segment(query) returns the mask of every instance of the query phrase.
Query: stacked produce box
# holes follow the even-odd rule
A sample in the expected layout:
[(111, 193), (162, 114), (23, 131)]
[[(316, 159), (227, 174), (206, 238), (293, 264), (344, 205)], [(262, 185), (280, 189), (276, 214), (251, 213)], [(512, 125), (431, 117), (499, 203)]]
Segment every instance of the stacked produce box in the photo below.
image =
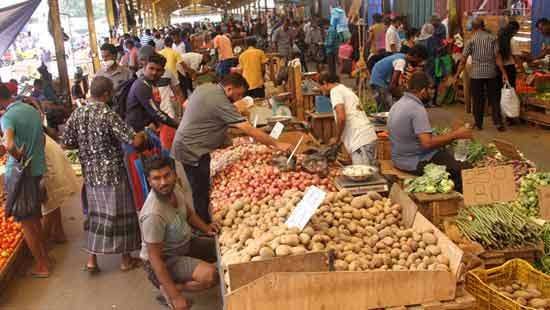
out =
[[(289, 285), (286, 281), (297, 281), (308, 290), (293, 298), (284, 298), (286, 294), (297, 294), (297, 292), (272, 290), (269, 297), (278, 302), (277, 307), (295, 307), (306, 299), (313, 302), (300, 309), (310, 309), (314, 305), (335, 303), (316, 292), (311, 283), (333, 288), (339, 278), (339, 287), (333, 289), (332, 296), (347, 296), (341, 304), (360, 304), (362, 308), (416, 304), (437, 300), (449, 300), (454, 298), (457, 277), (462, 252), (443, 233), (421, 216), (416, 216), (416, 205), (398, 188), (393, 188), (389, 199), (372, 192), (365, 196), (355, 197), (345, 190), (336, 192), (332, 180), (339, 170), (332, 166), (326, 178), (300, 170), (300, 154), (298, 160), (297, 171), (284, 171), (271, 165), (275, 155), (270, 149), (254, 144), (244, 144), (214, 153), (211, 169), (216, 172), (213, 177), (212, 204), (215, 220), (221, 224), (222, 230), (219, 239), (220, 270), (223, 274), (226, 304), (228, 309), (252, 309), (263, 297), (251, 293), (266, 283), (266, 278), (284, 276), (276, 272), (293, 271), (280, 285), (282, 290)], [(285, 224), (307, 194), (308, 188), (313, 185), (324, 190), (326, 194), (321, 204), (303, 229)], [(412, 292), (399, 298), (387, 295), (373, 299), (369, 297), (385, 295), (380, 291), (390, 283), (395, 287), (410, 285), (419, 281), (425, 283), (421, 292)], [(316, 253), (323, 253), (330, 258), (321, 260), (323, 265), (295, 270)], [(236, 270), (255, 270), (254, 285), (243, 285), (243, 275), (235, 275)], [(288, 259), (298, 259), (300, 263), (289, 266)], [(404, 271), (413, 272), (405, 274), (392, 274)], [(371, 285), (381, 281), (387, 285)], [(232, 282), (239, 277), (238, 285)], [(385, 280), (373, 280), (380, 276)], [(332, 267), (336, 272), (327, 272)]]

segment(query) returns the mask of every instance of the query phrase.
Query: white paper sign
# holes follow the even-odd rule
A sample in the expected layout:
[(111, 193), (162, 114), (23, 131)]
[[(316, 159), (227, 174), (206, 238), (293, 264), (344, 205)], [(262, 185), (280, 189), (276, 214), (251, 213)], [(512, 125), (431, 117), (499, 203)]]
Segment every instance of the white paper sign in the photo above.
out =
[(270, 134), (271, 137), (275, 139), (278, 139), (282, 132), (284, 128), (284, 126), (282, 123), (278, 122), (274, 125), (274, 126)]
[(306, 191), (302, 200), (298, 204), (296, 208), (294, 209), (285, 223), (289, 227), (298, 227), (301, 231), (305, 227), (317, 209), (325, 199), (326, 192), (315, 186), (310, 186)]

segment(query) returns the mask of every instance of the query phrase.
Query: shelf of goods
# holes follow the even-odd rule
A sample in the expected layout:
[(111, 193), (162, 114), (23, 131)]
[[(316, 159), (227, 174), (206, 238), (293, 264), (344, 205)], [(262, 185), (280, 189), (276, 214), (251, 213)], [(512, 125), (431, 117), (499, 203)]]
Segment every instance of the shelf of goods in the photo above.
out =
[[(222, 228), (217, 244), (222, 291), (225, 309), (361, 309), (390, 307), (449, 301), (455, 298), (457, 278), (462, 268), (462, 251), (440, 231), (417, 211), (417, 206), (399, 186), (395, 185), (387, 199), (374, 192), (354, 198), (348, 191), (334, 192), (333, 171), (325, 178), (303, 172), (282, 172), (268, 165), (274, 153), (267, 148), (253, 144), (238, 146), (218, 152), (213, 157), (213, 207), (214, 218)], [(288, 228), (284, 223), (302, 198), (309, 184), (323, 187), (327, 193), (324, 201), (304, 229)]]

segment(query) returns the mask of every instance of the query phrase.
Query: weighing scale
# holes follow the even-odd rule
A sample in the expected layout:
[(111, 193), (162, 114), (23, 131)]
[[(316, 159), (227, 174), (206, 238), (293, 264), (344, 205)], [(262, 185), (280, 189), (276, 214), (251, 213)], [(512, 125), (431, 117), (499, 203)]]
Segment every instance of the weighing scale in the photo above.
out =
[(339, 176), (335, 178), (335, 185), (338, 190), (346, 189), (351, 192), (353, 196), (363, 195), (370, 191), (374, 191), (380, 193), (384, 193), (389, 191), (389, 184), (387, 180), (379, 174), (377, 173), (370, 178), (365, 181), (354, 181), (344, 176)]

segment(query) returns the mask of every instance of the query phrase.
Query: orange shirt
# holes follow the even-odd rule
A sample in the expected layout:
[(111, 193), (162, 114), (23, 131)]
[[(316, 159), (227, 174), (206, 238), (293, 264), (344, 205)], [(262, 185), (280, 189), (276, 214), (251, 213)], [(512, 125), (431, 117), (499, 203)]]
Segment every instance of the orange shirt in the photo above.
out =
[(229, 59), (234, 57), (232, 45), (231, 40), (225, 35), (218, 35), (214, 38), (213, 42), (214, 48), (216, 48), (218, 52), (219, 58), (219, 60), (224, 60)]

